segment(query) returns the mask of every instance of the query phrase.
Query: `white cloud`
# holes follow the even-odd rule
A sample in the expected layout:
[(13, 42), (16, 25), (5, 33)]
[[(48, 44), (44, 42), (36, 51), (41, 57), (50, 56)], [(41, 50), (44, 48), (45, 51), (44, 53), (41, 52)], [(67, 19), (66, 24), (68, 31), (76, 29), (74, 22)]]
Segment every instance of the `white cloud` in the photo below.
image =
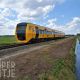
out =
[(46, 26), (50, 28), (51, 28), (65, 32), (67, 34), (73, 34), (80, 33), (80, 17), (74, 17), (72, 20), (64, 25), (59, 25), (56, 23), (56, 19), (52, 19), (48, 20), (48, 21)]
[[(23, 1), (19, 0), (0, 0), (0, 4), (1, 2), (0, 7), (3, 8), (7, 8), (11, 9), (9, 8), (14, 9), (19, 13), (19, 16), (21, 13), (21, 16), (26, 14), (26, 16), (34, 16), (39, 15), (40, 16), (46, 14), (52, 10), (52, 8), (53, 10), (56, 4), (61, 2), (65, 0), (21, 0)], [(5, 11), (6, 11), (6, 10), (5, 9)]]
[[(24, 21), (28, 22), (26, 21), (30, 22), (31, 20), (31, 22), (36, 21), (34, 22), (39, 21), (40, 21), (41, 18), (42, 20), (46, 18), (47, 15), (48, 17), (48, 13), (54, 9), (56, 5), (56, 4), (60, 4), (64, 2), (66, 0), (0, 0), (0, 21), (1, 25), (0, 28), (2, 28), (3, 28), (7, 30), (6, 33), (13, 29), (13, 31), (15, 28), (14, 25), (15, 26), (18, 22), (23, 21)], [(13, 28), (9, 28), (14, 26), (14, 29)], [(13, 32), (12, 34), (14, 34)], [(0, 33), (1, 35), (1, 32)], [(1, 31), (1, 29), (0, 30)]]
[(53, 19), (49, 19), (47, 22), (48, 25), (46, 25), (47, 27), (55, 29), (56, 27), (57, 29), (56, 21), (58, 20), (55, 18)]
[(77, 26), (79, 23), (80, 25), (80, 17), (74, 17), (72, 21), (68, 23), (67, 24), (68, 29), (69, 28), (73, 28)]
[(35, 0), (40, 3), (41, 2), (44, 0)]

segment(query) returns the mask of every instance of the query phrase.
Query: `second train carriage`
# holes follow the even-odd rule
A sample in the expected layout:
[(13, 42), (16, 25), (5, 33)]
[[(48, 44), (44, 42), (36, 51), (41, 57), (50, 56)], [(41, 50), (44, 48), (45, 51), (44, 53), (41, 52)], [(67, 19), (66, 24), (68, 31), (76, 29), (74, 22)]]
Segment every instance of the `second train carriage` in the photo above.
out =
[(44, 38), (44, 40), (48, 39), (52, 39), (64, 37), (65, 35), (63, 32), (52, 29), (41, 26), (35, 24), (22, 22), (22, 23), (17, 24), (16, 29), (16, 37), (18, 42), (27, 43), (33, 40), (43, 40)]

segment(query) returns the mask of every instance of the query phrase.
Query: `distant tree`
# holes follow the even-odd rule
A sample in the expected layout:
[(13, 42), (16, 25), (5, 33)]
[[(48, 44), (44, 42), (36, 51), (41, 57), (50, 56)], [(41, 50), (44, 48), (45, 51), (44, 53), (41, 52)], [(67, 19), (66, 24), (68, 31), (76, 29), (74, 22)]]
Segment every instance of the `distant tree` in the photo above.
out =
[(78, 33), (77, 36), (80, 36), (80, 33)]

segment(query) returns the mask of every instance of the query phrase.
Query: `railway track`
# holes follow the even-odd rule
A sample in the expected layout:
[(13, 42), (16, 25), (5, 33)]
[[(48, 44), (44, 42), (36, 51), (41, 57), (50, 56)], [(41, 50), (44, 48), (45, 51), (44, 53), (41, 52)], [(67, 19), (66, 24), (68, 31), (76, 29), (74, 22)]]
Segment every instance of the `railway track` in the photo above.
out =
[(8, 44), (9, 47), (6, 46), (1, 48), (0, 51), (0, 58), (4, 57), (3, 56), (15, 54), (21, 52), (23, 53), (25, 49), (27, 53), (27, 50), (30, 49), (30, 50), (36, 47), (36, 48), (41, 46), (45, 46), (49, 44), (52, 44), (53, 46), (53, 42), (55, 42), (63, 39), (58, 39), (60, 40), (53, 40), (45, 42), (36, 43), (32, 44), (21, 44), (13, 45), (9, 46)]
[(28, 52), (26, 51), (32, 51), (34, 48), (34, 50), (41, 47), (45, 46), (49, 43), (50, 43), (54, 41), (47, 41), (49, 42), (44, 42), (33, 44), (24, 45), (20, 46), (22, 45), (19, 46), (6, 48), (7, 49), (1, 49), (0, 52), (0, 58), (2, 58), (6, 56), (15, 55), (17, 55), (17, 53), (20, 54), (22, 53), (23, 55), (24, 51)]
[(5, 49), (16, 47), (25, 45), (27, 44), (8, 44), (0, 46), (0, 50)]
[[(46, 43), (46, 41), (42, 42), (40, 42), (28, 43), (24, 44), (26, 43), (13, 44), (8, 44), (0, 46), (0, 50), (2, 50), (12, 48), (21, 46), (28, 45), (34, 45), (44, 43)], [(47, 42), (48, 42), (48, 41), (47, 40)]]
[[(24, 44), (26, 43), (21, 43), (17, 44), (16, 42), (16, 44), (12, 44), (0, 45), (0, 50), (12, 48), (20, 46), (28, 45), (32, 45), (44, 43), (49, 42), (54, 40), (50, 40), (50, 41), (39, 42), (29, 43)], [(59, 39), (58, 39), (56, 40), (61, 40)], [(56, 41), (55, 39), (54, 41)]]

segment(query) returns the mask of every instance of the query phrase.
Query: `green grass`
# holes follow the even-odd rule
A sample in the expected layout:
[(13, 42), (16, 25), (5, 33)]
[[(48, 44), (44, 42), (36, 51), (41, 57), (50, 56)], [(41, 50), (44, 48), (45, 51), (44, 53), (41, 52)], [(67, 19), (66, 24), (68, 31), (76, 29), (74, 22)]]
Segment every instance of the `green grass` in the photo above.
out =
[(80, 40), (80, 36), (78, 36), (79, 42)]
[(77, 35), (76, 38), (78, 38), (80, 41), (80, 35)]
[(0, 45), (11, 44), (17, 43), (15, 36), (0, 36)]
[(48, 71), (48, 72), (40, 74), (39, 76), (39, 80), (76, 80), (75, 71), (75, 53), (74, 55), (75, 49), (75, 41), (76, 43), (75, 39), (74, 42), (73, 46), (70, 51), (69, 55), (65, 58), (62, 58), (55, 60), (55, 63), (53, 59), (53, 61), (52, 65), (53, 63), (53, 68), (52, 66), (51, 70)]

